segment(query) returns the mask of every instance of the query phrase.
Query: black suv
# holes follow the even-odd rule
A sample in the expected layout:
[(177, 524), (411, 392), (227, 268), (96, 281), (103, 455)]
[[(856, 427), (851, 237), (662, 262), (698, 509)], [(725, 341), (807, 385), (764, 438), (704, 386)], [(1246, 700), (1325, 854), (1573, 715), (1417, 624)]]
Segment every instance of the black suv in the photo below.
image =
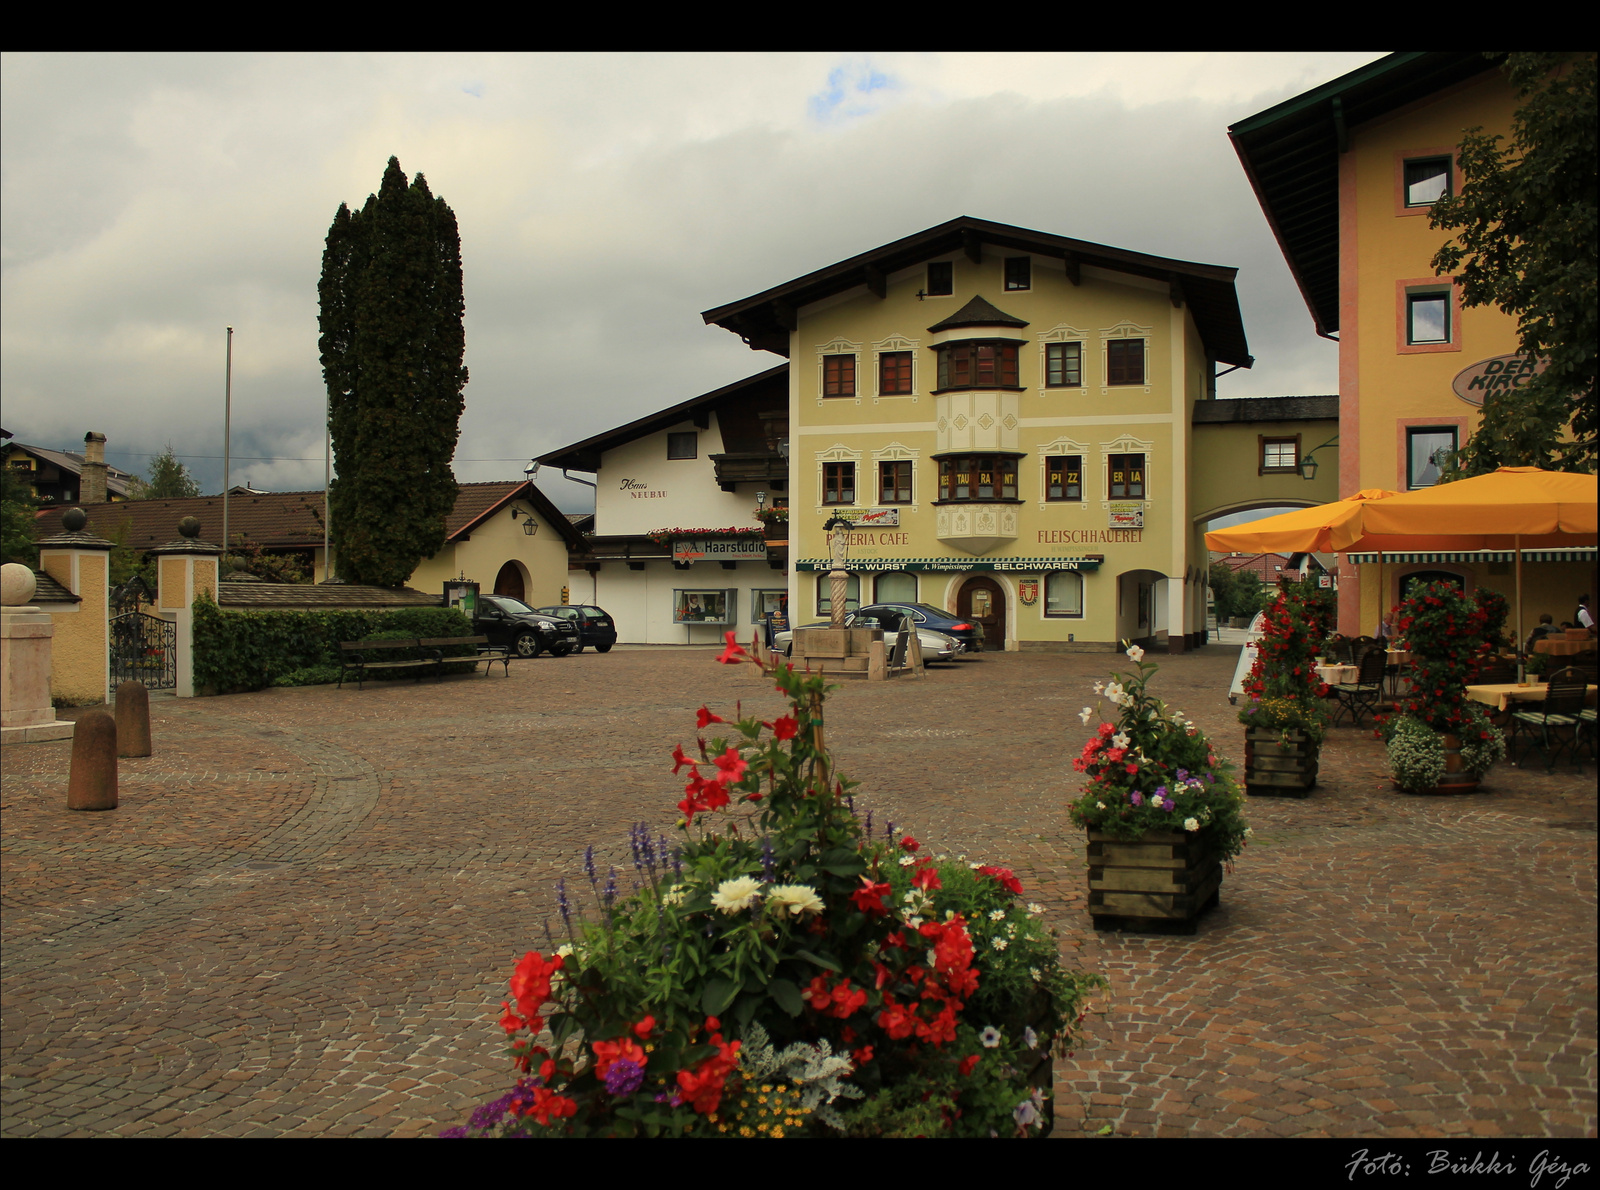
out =
[(608, 653), (616, 642), (618, 635), (612, 618), (601, 608), (591, 605), (557, 605), (536, 609), (539, 613), (576, 623), (579, 630), (579, 643), (575, 651), (582, 652), (585, 647), (593, 646), (598, 653)]
[(473, 623), (474, 632), (487, 636), (490, 644), (509, 648), (514, 655), (527, 658), (535, 657), (545, 650), (560, 658), (571, 653), (580, 645), (577, 625), (569, 621), (537, 612), (518, 599), (501, 595), (479, 595)]

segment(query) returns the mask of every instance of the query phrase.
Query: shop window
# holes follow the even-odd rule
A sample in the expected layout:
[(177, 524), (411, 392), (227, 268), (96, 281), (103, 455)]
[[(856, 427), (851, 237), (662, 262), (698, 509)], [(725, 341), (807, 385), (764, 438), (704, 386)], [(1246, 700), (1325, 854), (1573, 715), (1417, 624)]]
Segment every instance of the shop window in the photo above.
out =
[(880, 372), (879, 381), (880, 395), (905, 395), (913, 393), (912, 353), (908, 351), (882, 352), (879, 357)]
[(1451, 160), (1449, 156), (1424, 158), (1405, 161), (1404, 169), (1405, 205), (1409, 207), (1428, 206), (1451, 193)]
[(856, 393), (856, 357), (852, 354), (824, 355), (824, 385), (823, 396), (828, 397), (854, 397)]
[(1079, 341), (1046, 344), (1046, 387), (1082, 387), (1082, 345)]
[(1145, 499), (1145, 454), (1134, 454), (1114, 454), (1109, 456), (1109, 479), (1108, 498), (1113, 499)]
[(1108, 385), (1143, 385), (1145, 381), (1145, 339), (1114, 339), (1107, 342)]
[(938, 346), (938, 377), (937, 386), (939, 390), (974, 388), (1018, 388), (1018, 357), (1017, 344), (1012, 342), (969, 342)]
[(823, 494), (822, 503), (830, 505), (852, 505), (855, 501), (855, 465), (852, 461), (841, 463), (824, 463), (823, 468)]
[(1082, 457), (1077, 455), (1067, 456), (1047, 456), (1045, 472), (1045, 500), (1052, 502), (1082, 502)]
[(880, 477), (880, 491), (879, 495), (881, 504), (912, 504), (912, 490), (913, 464), (910, 460), (879, 463)]
[(917, 577), (914, 573), (900, 572), (887, 572), (879, 575), (875, 581), (874, 601), (879, 604), (886, 603), (910, 604), (917, 602), (918, 588)]
[(1445, 344), (1451, 342), (1450, 294), (1448, 290), (1406, 293), (1406, 315), (1407, 341), (1408, 345), (1429, 344)]
[(953, 262), (944, 261), (940, 262), (931, 262), (928, 266), (926, 291), (928, 296), (947, 296), (953, 294)]
[(763, 623), (768, 614), (781, 619), (787, 616), (787, 589), (777, 589), (753, 589), (750, 593), (751, 606), (750, 611), (750, 619), (752, 623)]
[(940, 462), (940, 483), (939, 500), (947, 502), (1015, 500), (1017, 491), (1016, 457), (993, 455), (944, 457)]
[(1004, 262), (1004, 289), (1008, 291), (1021, 291), (1031, 289), (1031, 257), (1007, 257)]
[[(816, 585), (817, 599), (816, 615), (826, 617), (831, 616), (831, 575), (827, 572), (818, 572)], [(845, 605), (847, 611), (857, 610), (860, 606), (860, 579), (858, 575), (849, 575), (846, 582), (846, 598)]]
[(695, 459), (697, 455), (697, 431), (668, 433), (667, 438), (667, 456), (669, 460), (688, 459)]
[(678, 623), (734, 623), (737, 590), (732, 589), (679, 589), (674, 592), (674, 620)]
[(1298, 455), (1299, 437), (1273, 437), (1259, 436), (1260, 447), (1259, 474), (1286, 473), (1295, 473), (1298, 469), (1299, 459)]
[(1410, 489), (1430, 487), (1438, 483), (1441, 466), (1457, 446), (1457, 428), (1452, 426), (1437, 427), (1416, 427), (1407, 429), (1407, 482)]
[(1048, 617), (1083, 618), (1083, 579), (1080, 573), (1072, 571), (1059, 571), (1047, 574), (1045, 580), (1045, 603), (1044, 614)]

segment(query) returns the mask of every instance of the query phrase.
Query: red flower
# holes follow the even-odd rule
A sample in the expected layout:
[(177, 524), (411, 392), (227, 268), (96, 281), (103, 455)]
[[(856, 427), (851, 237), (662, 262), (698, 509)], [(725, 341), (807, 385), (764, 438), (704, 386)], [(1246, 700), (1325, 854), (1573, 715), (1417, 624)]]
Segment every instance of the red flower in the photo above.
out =
[(958, 1066), (959, 1073), (964, 1077), (969, 1076), (981, 1059), (981, 1054), (975, 1053), (962, 1059)]
[(913, 836), (907, 835), (901, 839), (899, 846), (903, 849), (909, 852), (915, 852), (920, 850), (920, 844)]
[(942, 889), (942, 883), (935, 869), (931, 865), (919, 867), (913, 876), (911, 882), (914, 887), (927, 891)]
[(714, 764), (720, 770), (716, 779), (724, 784), (736, 781), (743, 776), (748, 767), (748, 763), (740, 754), (736, 747), (729, 746), (722, 755), (715, 758)]
[(878, 1014), (877, 1024), (887, 1032), (891, 1039), (901, 1040), (911, 1036), (917, 1025), (916, 1017), (904, 1007), (896, 1003), (891, 996), (885, 995), (884, 1000), (884, 1009)]
[(852, 893), (852, 899), (861, 911), (872, 916), (887, 915), (888, 911), (883, 902), (883, 897), (891, 893), (891, 886), (887, 883), (874, 883), (868, 876), (861, 876), (864, 887)]
[(1115, 734), (1115, 726), (1109, 723), (1102, 723), (1098, 729), (1099, 736), (1103, 738), (1109, 738)]
[(980, 874), (989, 876), (1013, 893), (1020, 896), (1023, 892), (1023, 886), (1010, 870), (991, 866), (985, 866), (979, 869)]
[(717, 659), (718, 663), (731, 664), (737, 663), (741, 660), (750, 658), (748, 652), (736, 643), (734, 631), (730, 630), (725, 634), (726, 646), (725, 650)]
[(656, 1023), (653, 1015), (647, 1015), (633, 1026), (633, 1032), (642, 1040), (648, 1040), (654, 1029)]
[(857, 1068), (861, 1067), (873, 1059), (873, 1047), (869, 1045), (852, 1051), (851, 1056), (853, 1061)]
[(706, 706), (702, 705), (698, 710), (697, 729), (703, 729), (711, 723), (725, 723), (726, 721), (720, 717), (710, 712)]
[(686, 764), (693, 767), (695, 762), (691, 758), (684, 754), (680, 745), (674, 747), (673, 758), (675, 762), (673, 773), (675, 776), (682, 766)]
[(596, 1077), (603, 1080), (613, 1064), (619, 1061), (629, 1061), (642, 1068), (648, 1063), (645, 1051), (631, 1039), (624, 1038), (617, 1041), (601, 1041), (593, 1043), (591, 1047), (596, 1057), (595, 1070)]
[(564, 964), (564, 957), (556, 955), (547, 963), (538, 952), (528, 952), (515, 969), (509, 984), (512, 993), (523, 1016), (528, 1019), (537, 1016), (539, 1008), (550, 999), (551, 980), (555, 972), (561, 969)]
[(780, 741), (786, 740), (796, 737), (798, 730), (798, 721), (790, 716), (784, 716), (775, 720), (771, 725), (775, 738)]

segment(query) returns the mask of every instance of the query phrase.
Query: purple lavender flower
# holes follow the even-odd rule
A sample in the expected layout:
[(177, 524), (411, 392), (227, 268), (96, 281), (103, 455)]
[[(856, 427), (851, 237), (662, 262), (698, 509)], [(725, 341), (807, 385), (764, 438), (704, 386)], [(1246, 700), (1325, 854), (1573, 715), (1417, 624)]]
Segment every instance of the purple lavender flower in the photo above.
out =
[(443, 1130), (437, 1134), (438, 1138), (445, 1139), (453, 1139), (466, 1138), (468, 1134), (467, 1126), (456, 1126)]
[(628, 1096), (636, 1092), (642, 1083), (644, 1074), (643, 1067), (625, 1059), (612, 1063), (605, 1077), (605, 1086), (608, 1093), (614, 1096)]
[(890, 840), (891, 844), (894, 840), (895, 830), (895, 825), (893, 821), (889, 820), (886, 825), (886, 837)]
[(866, 832), (869, 842), (873, 837), (873, 812), (869, 810), (866, 816), (865, 824)]
[(609, 869), (608, 877), (603, 894), (604, 907), (609, 914), (617, 893), (617, 885), (616, 880), (617, 872), (614, 866)]
[(551, 933), (548, 918), (544, 918), (542, 922), (544, 936), (550, 949), (554, 950), (556, 946)]
[(645, 863), (653, 878), (656, 868), (656, 854), (647, 828), (641, 823), (641, 850)]
[(673, 870), (675, 877), (681, 877), (682, 867), (682, 848), (673, 848), (671, 853)]
[(469, 1126), (474, 1129), (489, 1129), (501, 1122), (513, 1102), (514, 1092), (480, 1106), (472, 1114), (469, 1121)]
[(775, 859), (772, 844), (770, 837), (764, 837), (762, 843), (762, 852), (761, 861), (764, 874), (763, 878), (765, 882), (770, 883), (774, 880)]
[(1180, 782), (1187, 782), (1189, 778), (1188, 770), (1181, 768), (1179, 768), (1176, 773), (1177, 780)]
[(571, 908), (565, 887), (564, 877), (558, 880), (557, 891), (557, 900), (558, 908), (564, 924), (570, 935), (571, 931), (570, 912)]
[(584, 869), (586, 875), (590, 882), (592, 887), (596, 885), (597, 881), (596, 871), (594, 861), (594, 849), (592, 845), (588, 845), (585, 850)]
[(1137, 789), (1130, 792), (1129, 798), (1132, 804), (1136, 807), (1142, 805), (1143, 798), (1141, 793)]

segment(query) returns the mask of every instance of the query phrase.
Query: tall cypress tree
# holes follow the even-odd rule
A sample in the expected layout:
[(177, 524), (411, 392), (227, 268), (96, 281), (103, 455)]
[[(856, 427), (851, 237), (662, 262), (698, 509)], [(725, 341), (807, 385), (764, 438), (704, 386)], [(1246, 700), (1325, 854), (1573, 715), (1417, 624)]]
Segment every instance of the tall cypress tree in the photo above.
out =
[(379, 190), (357, 214), (341, 203), (328, 233), (319, 288), (321, 360), (330, 400), (330, 427), (338, 474), (329, 494), (337, 571), (344, 580), (392, 587), (402, 585), (420, 561), (438, 552), (444, 544), (446, 520), (459, 490), (451, 467), (469, 372), (464, 366), (463, 297), (458, 228), (451, 207), (431, 194), (421, 173), (409, 184), (397, 160), (391, 156)]

